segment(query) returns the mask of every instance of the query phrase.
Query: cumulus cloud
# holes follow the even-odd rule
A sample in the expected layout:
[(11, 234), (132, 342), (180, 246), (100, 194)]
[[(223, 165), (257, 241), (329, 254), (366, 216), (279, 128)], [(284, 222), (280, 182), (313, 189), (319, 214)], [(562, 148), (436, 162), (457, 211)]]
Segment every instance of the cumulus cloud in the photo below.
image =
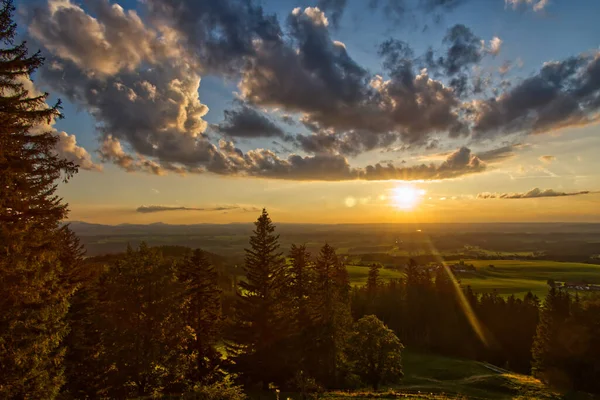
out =
[[(479, 63), (482, 58), (481, 39), (474, 34), (469, 28), (461, 24), (457, 24), (450, 28), (447, 32), (443, 40), (446, 47), (445, 55), (441, 56), (437, 59), (437, 65), (443, 68), (447, 75), (451, 76), (463, 71), (470, 66)], [(434, 63), (432, 66), (435, 67)]]
[[(407, 43), (391, 38), (379, 47), (384, 73), (375, 76), (351, 57), (345, 45), (330, 36), (330, 19), (319, 7), (295, 8), (283, 24), (250, 0), (184, 0), (177, 2), (162, 0), (144, 0), (140, 15), (104, 0), (91, 0), (85, 10), (68, 0), (48, 0), (47, 6), (32, 8), (26, 14), (28, 35), (51, 54), (38, 77), (51, 88), (88, 111), (96, 120), (101, 146), (98, 153), (103, 161), (114, 163), (129, 172), (140, 171), (159, 175), (169, 173), (206, 173), (286, 179), (394, 179), (399, 176), (420, 176), (424, 179), (444, 179), (485, 170), (485, 165), (510, 157), (515, 148), (495, 149), (470, 157), (462, 166), (449, 159), (444, 164), (412, 167), (375, 164), (361, 169), (350, 166), (346, 157), (397, 146), (434, 147), (443, 135), (456, 138), (474, 133), (473, 140), (520, 131), (536, 133), (592, 121), (599, 107), (600, 69), (597, 52), (543, 65), (541, 72), (509, 88), (504, 85), (494, 97), (482, 98), (493, 82), (482, 74), (478, 85), (471, 76), (484, 56), (499, 53), (502, 41), (497, 36), (486, 44), (463, 24), (448, 29), (441, 52), (429, 51), (423, 59), (416, 58)], [(239, 101), (213, 129), (222, 135), (220, 142), (206, 134), (208, 107), (199, 99), (200, 73), (239, 79)], [(93, 161), (77, 148), (76, 138), (61, 134), (62, 148), (93, 169)], [(239, 150), (233, 141), (239, 138), (269, 138), (271, 149)], [(462, 2), (454, 0), (424, 0), (418, 4), (427, 9), (450, 9)], [(292, 136), (284, 129), (305, 127), (311, 132)], [(324, 8), (343, 6), (345, 2), (324, 0)], [(477, 100), (465, 101), (463, 97), (472, 92), (481, 94)]]
[[(93, 162), (91, 156), (86, 149), (78, 145), (75, 134), (69, 134), (63, 131), (58, 131), (54, 126), (56, 120), (53, 119), (32, 127), (30, 131), (33, 134), (40, 134), (49, 133), (58, 139), (54, 149), (57, 154), (68, 161), (72, 162), (80, 168), (85, 170), (94, 171), (102, 171), (102, 166)], [(17, 80), (29, 94), (29, 96), (35, 97), (43, 95), (35, 86), (33, 82), (28, 77), (18, 77)]]
[[(247, 138), (274, 137), (279, 137), (283, 138), (286, 136), (282, 128), (281, 128), (263, 113), (254, 108), (242, 103), (236, 109), (224, 111), (224, 121), (220, 124), (213, 127), (216, 131), (228, 137)], [(290, 141), (290, 138), (285, 139)]]
[(221, 75), (236, 76), (242, 68), (247, 58), (255, 56), (256, 52), (256, 43), (271, 43), (280, 41), (283, 34), (276, 15), (267, 15), (260, 6), (251, 1), (243, 0), (185, 0), (177, 1), (155, 0), (145, 0), (145, 4), (151, 21), (162, 29), (171, 32), (193, 53), (200, 66), (204, 71)]
[[(490, 48), (486, 49), (485, 42), (473, 33), (471, 29), (460, 23), (449, 28), (443, 40), (444, 47), (439, 55), (430, 48), (424, 56), (425, 65), (429, 69), (437, 74), (441, 74), (449, 78), (449, 84), (458, 97), (463, 97), (469, 93), (469, 74), (471, 69), (479, 64), (486, 53), (493, 53), (495, 51), (499, 51), (501, 42), (500, 38), (494, 38), (490, 43)], [(478, 92), (477, 86), (482, 82), (477, 83), (473, 83), (473, 91)]]
[(535, 188), (525, 193), (492, 193), (486, 192), (477, 194), (477, 198), (486, 199), (521, 199), (532, 198), (553, 197), (557, 197), (572, 196), (588, 194), (591, 192), (589, 191), (567, 192), (562, 192), (556, 191), (552, 189), (540, 190), (539, 188)]
[(431, 164), (427, 165), (423, 164), (415, 166), (405, 167), (396, 167), (390, 164), (383, 166), (379, 164), (366, 167), (364, 173), (364, 179), (371, 180), (385, 180), (389, 179), (406, 180), (438, 180), (455, 178), (466, 175), (482, 172), (486, 169), (486, 164), (475, 155), (474, 156), (469, 148), (462, 147), (449, 155), (445, 161), (439, 165)]
[(136, 212), (141, 213), (153, 213), (169, 211), (228, 211), (232, 210), (249, 211), (255, 212), (261, 210), (256, 207), (225, 206), (207, 207), (192, 207), (176, 206), (154, 205), (150, 205), (148, 206), (141, 206), (136, 209)]
[(471, 103), (474, 120), (473, 129), (476, 137), (495, 135), (523, 131), (531, 133), (542, 133), (571, 126), (585, 125), (597, 121), (600, 105), (600, 51), (568, 58), (564, 60), (545, 63), (538, 73), (522, 81), (496, 97)]
[(489, 51), (492, 55), (497, 56), (500, 52), (503, 41), (498, 37), (494, 36), (492, 40), (490, 41), (489, 46)]

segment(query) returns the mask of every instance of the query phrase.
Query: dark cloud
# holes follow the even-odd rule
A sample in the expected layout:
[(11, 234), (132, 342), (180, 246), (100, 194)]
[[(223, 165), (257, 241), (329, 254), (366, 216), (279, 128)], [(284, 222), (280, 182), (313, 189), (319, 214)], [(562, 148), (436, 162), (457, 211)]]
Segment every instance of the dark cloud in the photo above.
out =
[(236, 138), (245, 138), (247, 139), (265, 137), (276, 137), (285, 138), (286, 136), (283, 130), (269, 118), (264, 114), (254, 108), (242, 103), (236, 109), (224, 111), (224, 120), (221, 124), (213, 126), (216, 131), (226, 136)]
[[(509, 157), (511, 149), (495, 149), (476, 157), (462, 149), (441, 165), (351, 167), (345, 157), (399, 145), (413, 148), (438, 146), (443, 134), (454, 138), (476, 132), (474, 139), (500, 132), (542, 132), (564, 126), (589, 123), (600, 106), (600, 66), (598, 52), (544, 65), (540, 72), (510, 88), (495, 88), (503, 93), (489, 99), (465, 102), (460, 98), (475, 90), (471, 72), (485, 54), (498, 54), (502, 40), (494, 38), (487, 47), (466, 27), (459, 24), (448, 31), (441, 54), (428, 53), (425, 60), (433, 66), (431, 73), (421, 68), (408, 44), (398, 40), (388, 40), (379, 48), (385, 74), (373, 75), (351, 57), (343, 43), (332, 40), (326, 15), (318, 8), (294, 9), (282, 27), (277, 19), (250, 0), (196, 1), (147, 0), (143, 2), (145, 22), (136, 14), (106, 0), (90, 0), (88, 6), (94, 16), (67, 0), (49, 0), (46, 7), (32, 9), (26, 15), (28, 32), (34, 42), (50, 52), (46, 67), (39, 72), (40, 80), (94, 116), (100, 138), (99, 156), (129, 171), (141, 171), (155, 174), (212, 172), (217, 174), (295, 179), (396, 179), (400, 176), (422, 176), (414, 179), (445, 179), (485, 170), (485, 165)], [(278, 140), (272, 149), (257, 149), (243, 152), (230, 141), (207, 136), (204, 118), (209, 109), (199, 99), (200, 72), (229, 77), (239, 77), (239, 104), (225, 113), (225, 120), (214, 128), (227, 139), (265, 137)], [(312, 133), (292, 137), (268, 114), (260, 111), (263, 107), (275, 109), (287, 125), (302, 124)], [(452, 9), (459, 1), (431, 1), (422, 3), (425, 9)], [(65, 149), (77, 150), (76, 142), (65, 140)], [(293, 146), (305, 155), (290, 154)], [(436, 80), (436, 72), (446, 79)], [(332, 1), (330, 7), (344, 3)]]
[(483, 161), (487, 163), (494, 163), (501, 162), (516, 156), (516, 152), (524, 149), (530, 146), (526, 144), (518, 143), (516, 144), (507, 144), (503, 146), (482, 152), (478, 152), (478, 157)]
[(487, 100), (474, 102), (475, 118), (473, 127), (476, 137), (523, 131), (533, 133), (542, 133), (566, 127), (589, 124), (598, 118), (594, 116), (600, 108), (600, 51), (593, 54), (584, 54), (559, 61), (545, 63), (538, 73), (524, 80), (498, 96)]
[(296, 120), (292, 116), (288, 115), (284, 115), (280, 118), (282, 122), (290, 126), (296, 126), (297, 124)]
[(223, 211), (230, 210), (253, 211), (258, 211), (259, 209), (255, 207), (246, 208), (237, 206), (222, 206), (203, 208), (205, 207), (195, 207), (173, 206), (153, 205), (148, 206), (141, 206), (136, 209), (136, 212), (141, 213), (153, 213), (169, 211)]
[(461, 24), (457, 24), (450, 28), (447, 32), (443, 40), (446, 47), (444, 55), (439, 57), (430, 67), (434, 68), (441, 67), (447, 76), (453, 76), (463, 71), (471, 66), (479, 63), (483, 57), (481, 39), (474, 34), (469, 28)]
[(250, 0), (183, 0), (179, 1), (161, 0), (147, 0), (143, 2), (147, 6), (150, 19), (156, 24), (168, 27), (176, 32), (186, 47), (192, 49), (199, 63), (205, 71), (212, 72), (222, 75), (236, 75), (244, 64), (246, 58), (254, 56), (256, 50), (255, 41), (268, 42), (279, 42), (283, 34), (279, 23), (275, 15), (267, 15), (262, 8)]
[(331, 16), (332, 24), (337, 27), (347, 4), (347, 0), (319, 0), (318, 4), (318, 8), (326, 13)]
[(523, 199), (530, 198), (553, 197), (557, 197), (572, 196), (588, 194), (590, 193), (590, 191), (568, 192), (559, 192), (552, 189), (540, 190), (539, 188), (535, 188), (525, 193), (492, 193), (486, 192), (477, 194), (477, 198), (486, 199)]
[(483, 172), (486, 168), (485, 163), (472, 153), (470, 149), (462, 147), (449, 155), (445, 161), (439, 165), (431, 164), (427, 165), (423, 164), (415, 166), (405, 167), (396, 167), (390, 164), (385, 166), (378, 164), (366, 167), (364, 173), (364, 179), (371, 180), (387, 180), (391, 179), (404, 180), (432, 180), (451, 179), (466, 175)]
[(469, 0), (420, 0), (420, 6), (425, 10), (429, 12), (440, 11), (447, 11), (445, 12), (451, 11), (461, 5), (467, 2)]
[[(434, 18), (439, 21), (441, 14), (452, 11), (457, 7), (467, 2), (469, 0), (419, 0), (413, 4), (404, 0), (370, 0), (366, 3), (368, 9), (372, 11), (380, 11), (387, 18), (394, 22), (398, 22), (404, 19), (407, 14), (411, 15), (414, 19), (415, 14), (434, 14)], [(334, 26), (337, 27), (348, 5), (348, 0), (319, 0), (318, 7), (329, 15)], [(359, 0), (355, 3), (363, 5), (363, 0)]]
[(423, 164), (414, 166), (398, 167), (391, 164), (384, 165), (378, 164), (368, 166), (364, 168), (352, 168), (345, 157), (339, 154), (322, 153), (311, 156), (290, 155), (285, 158), (280, 158), (273, 150), (261, 149), (251, 150), (245, 153), (235, 148), (231, 142), (221, 141), (220, 145), (221, 151), (229, 156), (228, 163), (229, 168), (214, 172), (227, 175), (248, 176), (276, 179), (321, 181), (356, 180), (427, 180), (450, 179), (470, 174), (479, 173), (486, 171), (486, 164), (482, 161), (467, 148), (463, 147), (449, 154), (444, 162), (440, 164)]

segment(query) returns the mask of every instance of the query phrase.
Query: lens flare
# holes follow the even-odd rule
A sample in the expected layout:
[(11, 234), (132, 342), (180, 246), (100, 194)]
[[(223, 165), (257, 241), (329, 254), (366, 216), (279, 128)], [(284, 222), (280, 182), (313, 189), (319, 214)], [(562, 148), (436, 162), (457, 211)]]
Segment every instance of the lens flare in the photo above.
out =
[(392, 191), (391, 199), (394, 207), (401, 210), (409, 211), (414, 209), (420, 202), (422, 197), (426, 192), (422, 190), (409, 185), (404, 185), (396, 187)]

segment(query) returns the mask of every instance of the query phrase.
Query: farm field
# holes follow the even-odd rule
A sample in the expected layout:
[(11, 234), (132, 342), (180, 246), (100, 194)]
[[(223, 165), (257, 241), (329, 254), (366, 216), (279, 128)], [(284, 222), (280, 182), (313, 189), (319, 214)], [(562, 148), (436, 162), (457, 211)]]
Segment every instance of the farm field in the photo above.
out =
[[(500, 294), (521, 296), (530, 291), (542, 298), (546, 295), (548, 288), (546, 281), (551, 278), (558, 282), (583, 282), (600, 284), (600, 265), (579, 263), (549, 261), (543, 260), (465, 260), (465, 264), (471, 264), (478, 268), (476, 272), (458, 273), (457, 277), (462, 285), (470, 285), (475, 292), (491, 292), (495, 290)], [(361, 285), (366, 283), (369, 267), (363, 266), (349, 265), (348, 270), (352, 284)], [(403, 272), (381, 268), (380, 273), (382, 279), (401, 278), (405, 276)]]

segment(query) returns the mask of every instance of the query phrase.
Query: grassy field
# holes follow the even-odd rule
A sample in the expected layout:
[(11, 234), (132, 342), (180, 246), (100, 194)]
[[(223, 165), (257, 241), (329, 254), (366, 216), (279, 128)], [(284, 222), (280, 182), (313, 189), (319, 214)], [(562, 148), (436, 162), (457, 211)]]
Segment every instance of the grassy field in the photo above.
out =
[(457, 359), (425, 354), (420, 354), (406, 351), (403, 355), (403, 365), (405, 376), (401, 385), (384, 389), (376, 393), (369, 391), (360, 391), (348, 393), (336, 392), (328, 393), (324, 398), (335, 399), (403, 398), (416, 399), (490, 399), (494, 400), (517, 399), (593, 399), (585, 394), (560, 394), (550, 389), (539, 381), (529, 376), (512, 373), (475, 361)]
[[(517, 296), (521, 296), (530, 291), (543, 298), (548, 291), (547, 280), (552, 279), (559, 282), (570, 281), (600, 284), (600, 265), (549, 261), (491, 260), (464, 260), (468, 264), (472, 264), (477, 268), (477, 272), (459, 273), (457, 277), (463, 285), (470, 285), (476, 292), (490, 292), (494, 290), (503, 295), (515, 294)], [(349, 265), (348, 270), (352, 284), (361, 285), (365, 284), (368, 276), (368, 267), (363, 266)], [(403, 272), (385, 269), (380, 269), (382, 279), (399, 278), (405, 277)]]
[[(530, 376), (512, 373), (481, 362), (451, 358), (427, 354), (423, 354), (406, 351), (403, 354), (403, 367), (405, 376), (401, 384), (383, 388), (376, 392), (368, 389), (351, 391), (337, 391), (325, 393), (318, 398), (336, 400), (356, 400), (380, 398), (385, 399), (405, 398), (410, 399), (488, 399), (492, 400), (525, 399), (550, 400), (548, 399), (591, 400), (591, 396), (577, 393), (563, 394), (556, 392)], [(296, 393), (281, 393), (279, 399), (300, 400), (301, 396)], [(259, 396), (249, 396), (253, 399), (277, 399), (272, 393), (263, 393)]]

